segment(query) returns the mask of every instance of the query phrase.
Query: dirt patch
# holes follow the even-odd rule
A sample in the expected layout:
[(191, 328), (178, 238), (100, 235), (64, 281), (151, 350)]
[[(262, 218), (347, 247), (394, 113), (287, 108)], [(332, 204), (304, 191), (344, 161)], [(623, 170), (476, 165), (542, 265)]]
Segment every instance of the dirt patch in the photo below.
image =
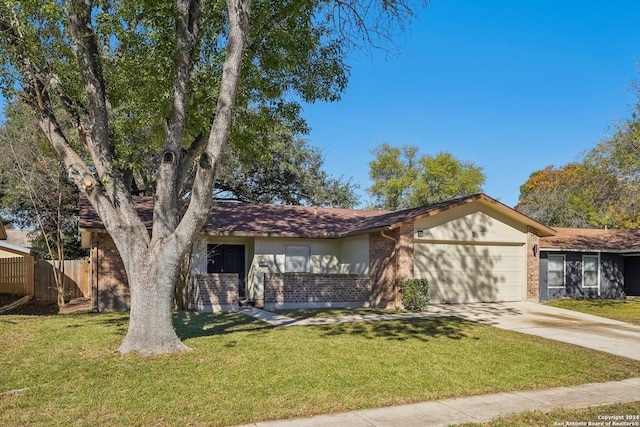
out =
[[(77, 298), (68, 302), (65, 306), (60, 309), (55, 303), (32, 300), (25, 304), (2, 314), (3, 315), (29, 315), (38, 316), (75, 313), (87, 312), (91, 312), (91, 302), (89, 298)], [(23, 297), (23, 295), (9, 294), (0, 294), (0, 307), (3, 307), (16, 301)]]

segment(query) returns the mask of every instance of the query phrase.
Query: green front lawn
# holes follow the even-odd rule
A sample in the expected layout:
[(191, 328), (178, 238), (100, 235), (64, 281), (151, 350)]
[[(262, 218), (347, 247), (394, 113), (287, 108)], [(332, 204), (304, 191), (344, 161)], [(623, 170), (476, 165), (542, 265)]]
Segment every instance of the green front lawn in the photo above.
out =
[(640, 376), (640, 362), (452, 318), (439, 318), (303, 327), (299, 326), (274, 328), (238, 313), (222, 314), (198, 314), (180, 312), (174, 317), (178, 333), (193, 350), (186, 353), (147, 358), (135, 355), (119, 356), (116, 350), (126, 331), (127, 314), (91, 314), (37, 317), (0, 315), (0, 425), (232, 425), (271, 419), (306, 416), (442, 398), (512, 390), (534, 389), (620, 379)]
[(556, 299), (548, 302), (547, 304), (555, 307), (577, 311), (589, 314), (640, 325), (640, 299), (620, 300), (573, 299)]

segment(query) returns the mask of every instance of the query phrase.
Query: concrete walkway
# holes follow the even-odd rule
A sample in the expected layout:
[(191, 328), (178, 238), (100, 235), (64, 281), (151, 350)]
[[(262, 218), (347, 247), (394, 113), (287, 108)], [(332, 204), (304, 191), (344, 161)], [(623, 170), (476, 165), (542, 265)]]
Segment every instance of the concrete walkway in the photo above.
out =
[[(268, 427), (393, 427), (400, 426), (432, 427), (471, 422), (486, 422), (501, 415), (535, 410), (548, 411), (558, 408), (581, 408), (636, 401), (640, 399), (640, 377), (616, 382), (598, 383), (569, 387), (563, 387), (534, 391), (523, 391), (438, 400), (406, 405), (354, 411), (346, 413), (305, 418), (260, 422), (243, 426)], [(602, 416), (631, 415), (637, 414), (611, 414), (603, 413)], [(557, 423), (576, 421), (559, 419)]]

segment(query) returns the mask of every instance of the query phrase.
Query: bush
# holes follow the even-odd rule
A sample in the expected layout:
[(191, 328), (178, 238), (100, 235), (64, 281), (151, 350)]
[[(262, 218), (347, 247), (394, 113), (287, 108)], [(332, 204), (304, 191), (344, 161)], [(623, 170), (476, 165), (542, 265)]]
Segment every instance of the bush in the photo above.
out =
[(410, 279), (401, 283), (400, 287), (402, 295), (402, 301), (405, 309), (416, 312), (423, 311), (429, 301), (429, 287), (427, 279)]

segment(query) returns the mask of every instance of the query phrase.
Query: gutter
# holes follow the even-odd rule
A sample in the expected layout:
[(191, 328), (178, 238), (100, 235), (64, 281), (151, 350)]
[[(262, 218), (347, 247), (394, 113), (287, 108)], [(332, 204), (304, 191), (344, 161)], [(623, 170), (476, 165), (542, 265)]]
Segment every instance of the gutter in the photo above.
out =
[(636, 256), (640, 255), (640, 248), (636, 249), (600, 249), (584, 248), (580, 249), (570, 248), (548, 248), (540, 247), (539, 251), (554, 252), (582, 252), (601, 253), (605, 253), (618, 254), (624, 256)]

